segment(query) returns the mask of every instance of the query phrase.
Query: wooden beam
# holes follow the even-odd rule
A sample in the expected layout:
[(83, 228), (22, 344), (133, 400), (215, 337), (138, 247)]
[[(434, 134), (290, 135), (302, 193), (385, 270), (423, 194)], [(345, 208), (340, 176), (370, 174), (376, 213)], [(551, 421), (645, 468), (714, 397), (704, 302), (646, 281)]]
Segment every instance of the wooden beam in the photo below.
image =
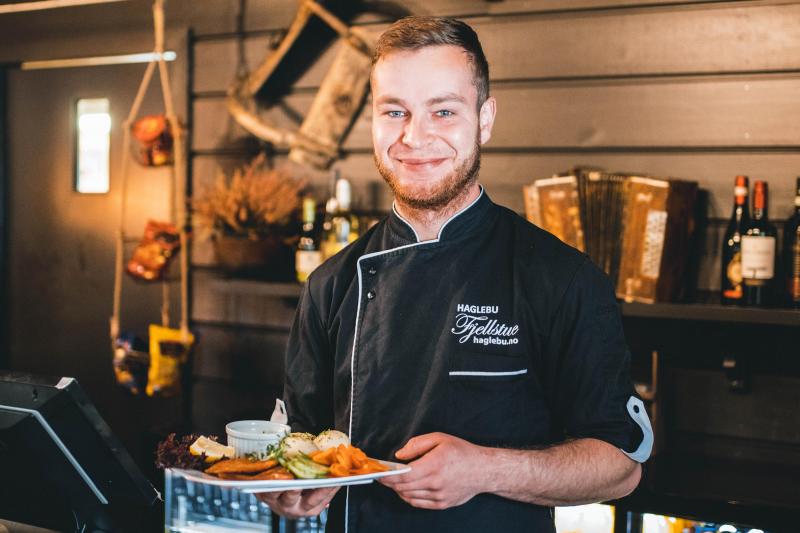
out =
[(7, 96), (7, 68), (0, 67), (0, 368), (7, 368), (9, 363), (9, 350), (10, 344), (8, 336), (9, 332), (8, 324), (9, 320), (8, 281), (8, 259), (7, 254), (8, 246), (7, 242), (8, 228), (8, 202), (7, 198), (8, 190), (8, 162), (7, 112), (6, 106)]
[(41, 1), (20, 2), (12, 4), (0, 5), (0, 14), (4, 14), (26, 12), (43, 10), (56, 8), (73, 7), (86, 5), (110, 3), (124, 1), (126, 0), (39, 0)]

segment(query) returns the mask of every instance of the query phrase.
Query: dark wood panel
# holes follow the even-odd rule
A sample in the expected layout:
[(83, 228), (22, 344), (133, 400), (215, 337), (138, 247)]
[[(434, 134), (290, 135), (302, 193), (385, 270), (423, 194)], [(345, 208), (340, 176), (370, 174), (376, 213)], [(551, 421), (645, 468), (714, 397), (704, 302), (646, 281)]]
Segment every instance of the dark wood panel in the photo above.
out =
[(726, 9), (711, 7), (706, 9), (613, 11), (577, 15), (563, 14), (546, 17), (524, 17), (492, 20), (476, 26), (493, 69), (492, 78), (508, 78), (548, 76), (647, 73), (708, 72), (749, 69), (755, 70), (797, 68), (796, 56), (800, 49), (800, 6), (752, 6)]
[(0, 67), (0, 367), (8, 368), (9, 341), (8, 336), (8, 319), (7, 315), (8, 305), (7, 239), (8, 229), (8, 208), (7, 193), (8, 175), (7, 158), (8, 146), (6, 130), (7, 126), (6, 94), (7, 90), (7, 69)]
[(275, 398), (281, 397), (282, 388), (264, 384), (243, 386), (242, 384), (226, 380), (212, 380), (199, 378), (193, 388), (193, 408), (192, 425), (193, 429), (202, 434), (219, 436), (221, 442), (226, 442), (225, 425), (233, 420), (256, 419), (269, 419), (275, 404)]
[(218, 286), (219, 274), (214, 272), (195, 269), (193, 274), (192, 293), (193, 305), (192, 320), (259, 326), (268, 326), (286, 331), (290, 328), (295, 312), (295, 301), (290, 299), (268, 298), (255, 294), (226, 291), (224, 285)]
[[(776, 77), (715, 80), (666, 80), (650, 83), (545, 84), (533, 87), (523, 83), (499, 86), (492, 92), (498, 103), (498, 114), (492, 138), (487, 149), (543, 147), (559, 148), (580, 147), (638, 147), (795, 146), (800, 152), (800, 121), (786, 120), (788, 116), (800, 116), (800, 75), (790, 78)], [(195, 149), (205, 149), (225, 146), (229, 138), (244, 135), (244, 131), (230, 123), (223, 99), (199, 100), (195, 105)], [(309, 109), (314, 97), (310, 93), (288, 96), (283, 104), (263, 113), (264, 117), (281, 127), (296, 128)], [(372, 145), (371, 130), (371, 105), (368, 101), (344, 143), (344, 149), (370, 149)]]
[[(481, 38), (490, 66), (492, 79), (513, 79), (635, 74), (704, 73), (798, 69), (796, 58), (800, 55), (800, 5), (777, 5), (724, 3), (692, 5), (682, 7), (554, 13), (545, 15), (522, 15), (514, 17), (483, 17), (470, 20)], [(232, 40), (199, 44), (197, 51), (197, 65), (205, 65), (206, 72), (198, 76), (194, 89), (198, 91), (224, 90), (234, 77), (236, 64), (236, 43)], [(298, 80), (297, 87), (318, 87), (333, 59), (336, 50), (333, 46)], [(266, 54), (267, 36), (247, 39), (248, 65), (253, 69)], [(387, 25), (376, 24), (366, 29), (379, 34)]]
[[(721, 0), (537, 0), (505, 0), (501, 2), (492, 2), (484, 0), (405, 0), (394, 5), (400, 4), (409, 14), (444, 16), (467, 18), (487, 16), (511, 16), (517, 14), (546, 14), (556, 12), (590, 11), (619, 9), (664, 8), (684, 8), (688, 5), (701, 6), (708, 4), (719, 4)], [(287, 8), (297, 4), (292, 0), (272, 0), (267, 4), (255, 4), (248, 7), (246, 26), (248, 30), (259, 30), (277, 28), (280, 21), (285, 19)], [(356, 23), (361, 24), (387, 20), (385, 11), (376, 13), (365, 13), (356, 18)], [(723, 3), (727, 5), (771, 3), (761, 0), (734, 0)], [(235, 8), (232, 4), (230, 8), (232, 12)]]
[(671, 377), (672, 387), (668, 398), (672, 427), (677, 431), (726, 436), (795, 444), (800, 444), (800, 413), (794, 408), (800, 401), (800, 381), (795, 377), (755, 376), (753, 390), (748, 394), (739, 394), (729, 391), (727, 380), (722, 372), (713, 372), (685, 370)]
[(194, 361), (193, 372), (195, 376), (216, 379), (223, 379), (242, 384), (251, 384), (264, 383), (278, 387), (282, 386), (284, 370), (284, 358), (288, 332), (262, 332), (251, 330), (238, 331), (234, 328), (211, 327), (200, 324), (193, 327), (199, 334), (197, 346), (194, 352)]

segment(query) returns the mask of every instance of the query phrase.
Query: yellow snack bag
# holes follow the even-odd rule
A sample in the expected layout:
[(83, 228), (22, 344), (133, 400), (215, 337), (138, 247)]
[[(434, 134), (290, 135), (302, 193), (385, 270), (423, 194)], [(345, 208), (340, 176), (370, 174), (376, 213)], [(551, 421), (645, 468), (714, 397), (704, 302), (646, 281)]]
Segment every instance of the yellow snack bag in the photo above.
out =
[(148, 381), (146, 391), (148, 396), (170, 396), (178, 393), (180, 389), (180, 365), (186, 362), (194, 342), (194, 335), (187, 333), (185, 337), (180, 329), (176, 329), (150, 324), (149, 329), (150, 363), (148, 374)]

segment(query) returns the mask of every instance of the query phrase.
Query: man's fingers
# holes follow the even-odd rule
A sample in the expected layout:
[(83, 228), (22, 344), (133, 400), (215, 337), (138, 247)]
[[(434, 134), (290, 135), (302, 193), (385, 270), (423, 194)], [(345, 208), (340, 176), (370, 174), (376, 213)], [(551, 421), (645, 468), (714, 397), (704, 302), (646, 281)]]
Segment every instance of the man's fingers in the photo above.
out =
[(442, 496), (440, 492), (427, 489), (418, 489), (416, 490), (409, 490), (399, 491), (398, 493), (404, 500), (408, 499), (421, 500), (428, 500), (434, 502), (442, 501)]
[(411, 439), (399, 450), (395, 454), (398, 459), (405, 460), (410, 460), (426, 453), (437, 446), (442, 440), (443, 434), (439, 433), (430, 433), (414, 437)]
[(378, 478), (377, 481), (393, 489), (397, 486), (405, 483), (416, 482), (428, 478), (434, 471), (435, 465), (424, 457), (422, 459), (408, 463), (411, 467), (411, 471), (406, 473), (395, 476), (390, 476), (383, 478)]
[(293, 490), (289, 491), (284, 491), (279, 494), (277, 504), (282, 507), (290, 508), (295, 506), (300, 500), (302, 493), (300, 490)]
[(412, 498), (401, 498), (407, 503), (412, 506), (418, 508), (425, 509), (438, 510), (445, 509), (447, 506), (443, 502), (439, 501), (424, 499)]
[(320, 507), (324, 508), (337, 492), (340, 487), (333, 487), (331, 488), (321, 488), (307, 491), (307, 494), (304, 494), (302, 502), (302, 507), (306, 510), (311, 510)]

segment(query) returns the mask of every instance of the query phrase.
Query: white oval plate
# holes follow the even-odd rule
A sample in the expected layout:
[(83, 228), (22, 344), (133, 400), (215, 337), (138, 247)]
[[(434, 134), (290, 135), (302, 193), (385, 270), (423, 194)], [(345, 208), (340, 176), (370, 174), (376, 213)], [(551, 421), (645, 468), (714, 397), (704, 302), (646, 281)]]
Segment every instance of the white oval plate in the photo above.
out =
[(280, 491), (367, 484), (378, 478), (402, 474), (410, 471), (411, 467), (404, 464), (386, 461), (379, 461), (391, 470), (376, 473), (333, 478), (282, 480), (224, 480), (197, 470), (181, 469), (171, 469), (171, 472), (193, 482), (235, 489), (247, 493), (273, 492)]

